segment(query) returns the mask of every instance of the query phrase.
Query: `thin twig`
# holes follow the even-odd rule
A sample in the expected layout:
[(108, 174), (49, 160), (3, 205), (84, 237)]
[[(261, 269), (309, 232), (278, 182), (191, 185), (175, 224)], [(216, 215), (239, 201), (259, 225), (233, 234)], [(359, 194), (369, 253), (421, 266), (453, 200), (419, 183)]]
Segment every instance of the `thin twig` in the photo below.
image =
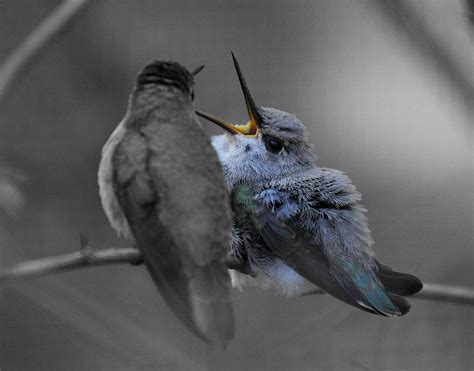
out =
[(414, 297), (426, 300), (447, 301), (457, 303), (474, 304), (474, 289), (467, 287), (447, 285), (442, 284), (430, 283), (425, 283), (422, 291)]
[(88, 247), (73, 253), (49, 257), (22, 262), (10, 268), (0, 272), (0, 284), (8, 281), (17, 280), (46, 275), (51, 273), (93, 266), (99, 266), (120, 263), (128, 263), (133, 265), (137, 265), (141, 264), (141, 254), (136, 248), (113, 248), (97, 250), (93, 250)]
[[(54, 272), (70, 270), (81, 268), (106, 265), (118, 263), (128, 263), (134, 265), (138, 265), (142, 263), (142, 255), (136, 248), (114, 248), (94, 250), (89, 246), (85, 238), (81, 236), (81, 250), (73, 253), (22, 262), (10, 268), (0, 272), (0, 284), (7, 281), (11, 281), (46, 275)], [(420, 292), (412, 297), (420, 299), (469, 304), (474, 305), (474, 289), (467, 287), (430, 283), (424, 283), (424, 289)], [(322, 290), (317, 289), (306, 294), (323, 294)]]
[(62, 4), (57, 7), (37, 28), (33, 30), (20, 46), (15, 49), (6, 59), (0, 68), (0, 103), (6, 95), (8, 90), (12, 83), (20, 73), (25, 66), (79, 11), (79, 10), (91, 0), (65, 0)]

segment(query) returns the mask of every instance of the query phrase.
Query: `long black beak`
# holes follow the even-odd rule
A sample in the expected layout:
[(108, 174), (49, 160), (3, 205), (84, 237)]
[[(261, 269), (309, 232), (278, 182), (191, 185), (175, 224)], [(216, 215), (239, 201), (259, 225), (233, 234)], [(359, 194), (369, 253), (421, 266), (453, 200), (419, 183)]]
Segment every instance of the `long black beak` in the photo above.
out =
[(251, 95), (248, 87), (241, 71), (239, 64), (235, 55), (233, 52), (231, 52), (233, 60), (234, 65), (238, 76), (241, 87), (245, 100), (247, 110), (250, 118), (251, 130), (256, 132), (261, 124), (262, 120), (257, 107)]
[(196, 114), (216, 124), (225, 130), (233, 134), (240, 134), (251, 137), (257, 136), (259, 128), (262, 122), (261, 117), (251, 95), (241, 71), (237, 60), (233, 52), (232, 57), (242, 90), (250, 120), (246, 125), (237, 125), (226, 121), (202, 111), (196, 110)]

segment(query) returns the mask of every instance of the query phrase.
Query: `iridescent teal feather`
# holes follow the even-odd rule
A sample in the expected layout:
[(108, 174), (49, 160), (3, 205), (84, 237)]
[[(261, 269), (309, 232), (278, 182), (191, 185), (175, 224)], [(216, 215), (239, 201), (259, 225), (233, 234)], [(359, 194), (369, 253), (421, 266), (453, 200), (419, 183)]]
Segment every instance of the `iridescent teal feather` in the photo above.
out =
[(340, 284), (348, 291), (353, 293), (353, 298), (357, 301), (357, 297), (360, 296), (360, 304), (373, 308), (380, 313), (389, 316), (396, 316), (401, 314), (400, 310), (395, 306), (387, 295), (386, 291), (373, 269), (368, 269), (353, 259), (343, 255), (332, 257), (332, 261), (336, 260), (340, 263), (337, 265), (331, 265), (333, 271), (338, 272), (335, 276)]

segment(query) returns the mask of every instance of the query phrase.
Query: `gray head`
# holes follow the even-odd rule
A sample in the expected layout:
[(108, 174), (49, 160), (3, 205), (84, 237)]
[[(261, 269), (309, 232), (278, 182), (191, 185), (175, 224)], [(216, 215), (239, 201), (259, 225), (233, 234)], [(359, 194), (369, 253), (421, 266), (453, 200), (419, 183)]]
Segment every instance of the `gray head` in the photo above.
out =
[(315, 158), (312, 145), (307, 142), (307, 135), (305, 126), (292, 114), (272, 108), (258, 107), (253, 100), (234, 54), (232, 53), (234, 63), (242, 89), (250, 119), (246, 125), (237, 125), (197, 110), (197, 114), (220, 126), (226, 131), (225, 135), (218, 136), (213, 138), (213, 144), (224, 166), (230, 184), (241, 181), (258, 181), (283, 176), (306, 169), (312, 165)]
[(194, 76), (202, 70), (205, 66), (201, 66), (190, 72), (183, 66), (176, 62), (170, 61), (153, 61), (144, 67), (137, 76), (134, 89), (130, 97), (130, 103), (136, 109), (141, 109), (145, 111), (153, 107), (158, 103), (158, 99), (167, 99), (182, 100), (192, 102), (194, 98)]

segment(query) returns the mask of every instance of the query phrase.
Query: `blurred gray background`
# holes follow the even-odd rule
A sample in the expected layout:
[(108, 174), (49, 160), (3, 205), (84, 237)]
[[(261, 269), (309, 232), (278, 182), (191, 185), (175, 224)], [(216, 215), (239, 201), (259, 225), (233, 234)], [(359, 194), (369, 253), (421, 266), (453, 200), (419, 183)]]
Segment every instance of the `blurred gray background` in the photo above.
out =
[[(246, 119), (245, 108), (230, 57), (231, 50), (237, 54), (258, 105), (276, 107), (296, 114), (308, 127), (322, 166), (335, 167), (347, 172), (363, 195), (379, 258), (387, 264), (418, 275), (424, 281), (474, 286), (472, 125), (473, 121), (473, 32), (465, 2), (452, 0), (382, 1), (141, 1), (95, 0), (59, 34), (25, 70), (0, 107), (0, 160), (28, 177), (21, 187), (25, 198), (24, 206), (14, 217), (0, 211), (0, 268), (28, 259), (75, 251), (79, 248), (79, 232), (85, 232), (94, 248), (124, 246), (109, 226), (100, 206), (96, 176), (101, 147), (124, 114), (127, 98), (138, 70), (152, 59), (174, 59), (191, 68), (205, 63), (206, 69), (197, 77), (196, 106), (227, 119), (239, 121)], [(413, 299), (411, 313), (396, 320), (366, 314), (326, 296), (286, 299), (258, 289), (233, 292), (238, 334), (225, 352), (200, 343), (181, 326), (165, 305), (143, 267), (113, 266), (76, 271), (9, 285), (0, 289), (0, 370), (12, 370), (289, 369), (352, 370), (474, 370), (474, 307)], [(60, 3), (51, 0), (0, 0), (0, 62)], [(220, 131), (204, 123), (210, 135)]]

